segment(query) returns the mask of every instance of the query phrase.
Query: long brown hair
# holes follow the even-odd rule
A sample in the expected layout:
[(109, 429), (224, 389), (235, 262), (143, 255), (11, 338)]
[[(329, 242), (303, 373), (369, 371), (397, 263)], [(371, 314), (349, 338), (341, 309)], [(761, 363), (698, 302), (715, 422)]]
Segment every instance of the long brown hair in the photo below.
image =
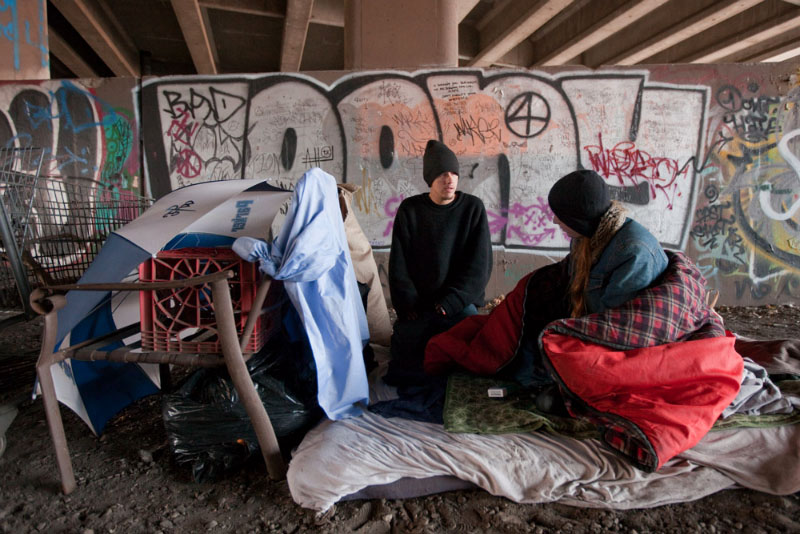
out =
[(613, 237), (626, 221), (626, 209), (617, 201), (613, 201), (608, 209), (601, 218), (596, 230), (591, 237), (580, 236), (576, 238), (570, 254), (571, 270), (571, 278), (569, 288), (569, 294), (571, 305), (571, 317), (579, 317), (587, 313), (586, 293), (591, 269), (594, 263)]
[(572, 274), (569, 289), (569, 293), (571, 304), (571, 317), (579, 317), (585, 314), (586, 310), (586, 291), (593, 260), (591, 239), (587, 237), (576, 238), (576, 242), (572, 253)]

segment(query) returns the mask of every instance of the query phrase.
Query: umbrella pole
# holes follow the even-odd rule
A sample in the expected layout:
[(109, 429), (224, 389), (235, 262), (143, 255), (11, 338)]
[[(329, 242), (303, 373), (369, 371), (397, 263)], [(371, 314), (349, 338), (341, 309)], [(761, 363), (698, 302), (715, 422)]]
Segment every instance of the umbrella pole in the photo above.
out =
[[(36, 368), (38, 378), (41, 389), (46, 418), (55, 450), (57, 464), (60, 474), (63, 494), (69, 494), (77, 487), (71, 462), (58, 402), (51, 371), (51, 366), (59, 361), (54, 353), (57, 330), (57, 318), (58, 310), (66, 304), (66, 299), (62, 296), (55, 296), (48, 299), (55, 307), (44, 316), (44, 328), (42, 344)], [(31, 297), (31, 301), (36, 298), (39, 290), (35, 290)]]
[(237, 334), (229, 288), (226, 280), (218, 280), (211, 283), (212, 293), (220, 341), (225, 362), (232, 380), (255, 430), (267, 468), (269, 476), (274, 479), (284, 479), (286, 471), (286, 467), (282, 457), (277, 439), (268, 414), (256, 391), (244, 361)]

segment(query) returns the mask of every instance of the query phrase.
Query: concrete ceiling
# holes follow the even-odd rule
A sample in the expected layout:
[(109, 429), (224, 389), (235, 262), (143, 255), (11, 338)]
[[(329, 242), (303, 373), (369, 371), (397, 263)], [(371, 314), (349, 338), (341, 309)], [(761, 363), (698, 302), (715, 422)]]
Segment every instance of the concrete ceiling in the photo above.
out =
[[(588, 66), (681, 63), (712, 63), (781, 61), (800, 55), (800, 0), (458, 0), (460, 66), (491, 67), (525, 67), (571, 65)], [(196, 74), (287, 72), (344, 69), (344, 0), (47, 0), (52, 78)]]

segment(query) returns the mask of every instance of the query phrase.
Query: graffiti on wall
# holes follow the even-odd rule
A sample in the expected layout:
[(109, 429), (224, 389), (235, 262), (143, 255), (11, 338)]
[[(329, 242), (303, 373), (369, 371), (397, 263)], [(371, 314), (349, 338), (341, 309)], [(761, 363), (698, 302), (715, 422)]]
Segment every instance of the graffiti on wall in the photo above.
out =
[(44, 149), (41, 173), (48, 176), (91, 179), (104, 184), (112, 184), (123, 190), (138, 191), (140, 187), (139, 180), (138, 129), (131, 110), (113, 105), (98, 95), (96, 90), (74, 81), (39, 81), (34, 84), (0, 84), (0, 148), (40, 148)]
[(14, 71), (20, 71), (22, 62), (21, 57), (25, 52), (30, 51), (37, 58), (44, 72), (49, 74), (49, 56), (48, 39), (46, 33), (47, 26), (45, 21), (46, 13), (46, 0), (35, 0), (35, 7), (31, 9), (32, 0), (23, 0), (27, 3), (23, 5), (19, 0), (0, 0), (0, 35), (3, 45), (0, 49), (9, 51)]
[(458, 154), (461, 166), (460, 189), (479, 196), (486, 205), (493, 242), (507, 250), (548, 257), (566, 252), (568, 240), (554, 224), (546, 199), (551, 185), (562, 175), (579, 167), (594, 169), (608, 181), (614, 196), (668, 248), (686, 250), (698, 263), (712, 286), (726, 291), (736, 301), (761, 303), (798, 299), (800, 287), (800, 88), (778, 89), (752, 65), (738, 78), (712, 77), (700, 84), (698, 74), (687, 75), (675, 66), (680, 82), (652, 81), (656, 71), (506, 72), (469, 69), (349, 74), (328, 85), (305, 75), (201, 76), (170, 77), (126, 82), (124, 95), (102, 91), (103, 81), (54, 81), (0, 85), (0, 147), (44, 147), (43, 172), (64, 180), (89, 179), (111, 191), (140, 193), (140, 166), (147, 168), (150, 195), (158, 197), (175, 188), (208, 180), (258, 178), (291, 189), (306, 169), (319, 166), (343, 182), (359, 185), (352, 203), (361, 226), (375, 248), (389, 247), (395, 211), (404, 198), (428, 191), (422, 177), (422, 156), (427, 139), (440, 138)]
[[(26, 251), (45, 268), (64, 268), (73, 264), (86, 266), (110, 230), (137, 216), (142, 206), (137, 124), (133, 116), (130, 89), (135, 80), (128, 84), (127, 106), (115, 106), (98, 94), (101, 83), (60, 80), (0, 85), (0, 190), (9, 209), (24, 201), (25, 209), (14, 223), (26, 225)], [(36, 158), (16, 158), (14, 149), (31, 149)], [(35, 177), (20, 200), (20, 183)], [(118, 101), (122, 95), (111, 95)]]
[(751, 79), (741, 84), (724, 84), (716, 90), (714, 114), (710, 121), (715, 127), (709, 130), (714, 162), (702, 178), (700, 200), (694, 214), (691, 231), (692, 245), (698, 251), (697, 260), (707, 278), (722, 286), (733, 287), (737, 299), (755, 302), (796, 300), (800, 295), (800, 160), (800, 90), (797, 86), (782, 97), (763, 93), (760, 84)]
[(700, 156), (708, 96), (707, 88), (650, 83), (646, 72), (564, 74), (557, 76), (536, 72), (487, 74), (477, 69), (410, 74), (394, 73), (348, 75), (329, 87), (303, 75), (269, 75), (254, 77), (180, 78), (146, 81), (142, 87), (142, 121), (159, 129), (143, 131), (151, 186), (157, 195), (187, 184), (216, 179), (263, 178), (278, 186), (291, 187), (309, 167), (321, 167), (341, 181), (361, 186), (353, 201), (359, 220), (373, 247), (389, 246), (394, 213), (402, 199), (427, 190), (421, 175), (423, 150), (428, 139), (440, 138), (457, 153), (461, 167), (460, 189), (481, 197), (487, 209), (494, 243), (514, 250), (565, 250), (568, 238), (553, 224), (546, 197), (550, 187), (562, 175), (579, 167), (595, 169), (609, 181), (615, 197), (625, 203), (634, 217), (645, 222), (666, 246), (684, 248), (695, 203), (695, 162)]
[(539, 255), (566, 251), (568, 240), (554, 224), (546, 199), (550, 186), (562, 175), (579, 167), (593, 169), (607, 179), (614, 197), (624, 203), (630, 214), (650, 229), (667, 248), (687, 250), (695, 257), (713, 286), (734, 288), (738, 300), (796, 298), (800, 293), (800, 182), (800, 124), (797, 91), (784, 95), (762, 88), (753, 77), (705, 84), (653, 82), (648, 71), (540, 72), (503, 72), (462, 69), (399, 73), (355, 73), (327, 85), (301, 75), (199, 78), (189, 77), (147, 81), (142, 88), (142, 112), (148, 125), (143, 132), (151, 184), (157, 195), (185, 184), (221, 178), (261, 178), (290, 189), (306, 169), (317, 165), (342, 181), (360, 186), (353, 203), (358, 218), (374, 248), (390, 245), (393, 218), (402, 199), (427, 190), (421, 176), (423, 150), (428, 139), (441, 139), (457, 153), (461, 165), (460, 188), (480, 197), (486, 206), (494, 244)]

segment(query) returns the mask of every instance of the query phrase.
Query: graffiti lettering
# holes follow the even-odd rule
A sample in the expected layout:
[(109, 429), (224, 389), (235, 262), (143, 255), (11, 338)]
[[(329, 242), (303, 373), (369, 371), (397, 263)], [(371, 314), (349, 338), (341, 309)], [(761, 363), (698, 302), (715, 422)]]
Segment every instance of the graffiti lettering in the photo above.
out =
[(401, 111), (393, 113), (392, 120), (398, 128), (415, 128), (421, 126), (427, 128), (430, 122), (430, 118), (423, 115), (422, 111), (415, 111), (417, 112), (409, 111)]
[(190, 87), (188, 98), (179, 92), (167, 90), (163, 92), (166, 103), (164, 111), (174, 118), (180, 117), (188, 114), (193, 118), (205, 123), (220, 123), (228, 121), (245, 106), (245, 100), (241, 97), (213, 87), (208, 87), (208, 97)]
[[(730, 209), (731, 203), (729, 202), (723, 205), (706, 206), (696, 210), (694, 224), (691, 231), (691, 236), (695, 239), (697, 248), (701, 250), (713, 250), (716, 257), (724, 257), (728, 261), (734, 260), (740, 265), (746, 265), (745, 257), (746, 251), (742, 237), (738, 234), (733, 216), (725, 218), (723, 212)], [(721, 236), (724, 240), (720, 241)]]
[[(752, 142), (762, 141), (779, 132), (779, 128), (777, 123), (776, 110), (779, 99), (775, 97), (759, 96), (751, 98), (744, 98), (741, 93), (735, 86), (725, 85), (718, 90), (716, 96), (717, 101), (722, 108), (728, 112), (724, 115), (723, 120), (734, 132), (746, 140)], [(752, 93), (758, 90), (758, 84), (751, 84), (748, 88)]]
[(334, 160), (334, 146), (325, 146), (321, 147), (314, 147), (312, 156), (310, 150), (306, 150), (305, 155), (301, 162), (310, 167), (319, 166), (321, 162), (330, 161)]
[(540, 197), (535, 204), (527, 206), (516, 202), (510, 206), (506, 217), (491, 210), (487, 210), (490, 231), (493, 235), (508, 225), (508, 233), (518, 238), (527, 245), (539, 245), (556, 237), (556, 227), (553, 222), (553, 213), (548, 204), (546, 199)]
[(404, 197), (392, 197), (386, 201), (384, 207), (384, 211), (387, 216), (391, 217), (391, 219), (387, 224), (383, 234), (384, 237), (391, 235), (393, 228), (394, 217), (398, 211), (399, 205), (402, 201)]
[(682, 170), (677, 160), (664, 157), (656, 157), (637, 149), (634, 142), (620, 142), (610, 149), (603, 147), (602, 134), (598, 134), (599, 145), (588, 145), (583, 148), (587, 153), (593, 169), (608, 179), (615, 179), (621, 185), (635, 185), (642, 181), (647, 182), (650, 187), (651, 195), (654, 199), (657, 191), (663, 192), (668, 200), (671, 209), (677, 187), (677, 181), (679, 177), (687, 175), (688, 169), (685, 165)]
[(201, 88), (190, 87), (184, 92), (173, 89), (165, 89), (161, 94), (161, 99), (164, 104), (162, 110), (169, 119), (164, 135), (164, 141), (169, 155), (169, 174), (177, 176), (177, 185), (185, 185), (184, 180), (230, 179), (239, 177), (237, 171), (241, 172), (243, 161), (244, 118), (245, 98), (213, 86)]
[(465, 117), (459, 113), (459, 120), (454, 124), (457, 134), (457, 138), (460, 142), (464, 137), (469, 137), (474, 146), (477, 140), (484, 144), (489, 140), (500, 142), (502, 141), (502, 136), (499, 127), (499, 120), (488, 121), (483, 118)]
[(200, 125), (190, 120), (190, 115), (188, 111), (184, 111), (181, 115), (177, 117), (172, 121), (166, 134), (171, 140), (190, 146), (195, 133)]
[[(41, 67), (45, 70), (49, 65), (49, 50), (47, 39), (44, 34), (45, 26), (44, 20), (46, 11), (45, 0), (37, 0), (37, 20), (33, 21), (25, 20), (20, 13), (18, 0), (4, 0), (0, 5), (0, 14), (8, 14), (10, 18), (0, 17), (0, 36), (11, 42), (13, 51), (13, 64), (15, 70), (20, 71), (20, 57), (22, 45), (29, 45), (36, 49), (39, 54)], [(32, 22), (38, 29), (36, 42), (31, 37), (30, 26)], [(3, 20), (9, 20), (4, 25)], [(26, 39), (21, 39), (23, 34)], [(24, 31), (20, 30), (24, 27)]]
[(403, 104), (407, 103), (407, 99), (405, 98), (405, 94), (402, 90), (401, 86), (398, 83), (383, 81), (380, 85), (378, 92), (378, 99), (385, 105), (398, 103)]

